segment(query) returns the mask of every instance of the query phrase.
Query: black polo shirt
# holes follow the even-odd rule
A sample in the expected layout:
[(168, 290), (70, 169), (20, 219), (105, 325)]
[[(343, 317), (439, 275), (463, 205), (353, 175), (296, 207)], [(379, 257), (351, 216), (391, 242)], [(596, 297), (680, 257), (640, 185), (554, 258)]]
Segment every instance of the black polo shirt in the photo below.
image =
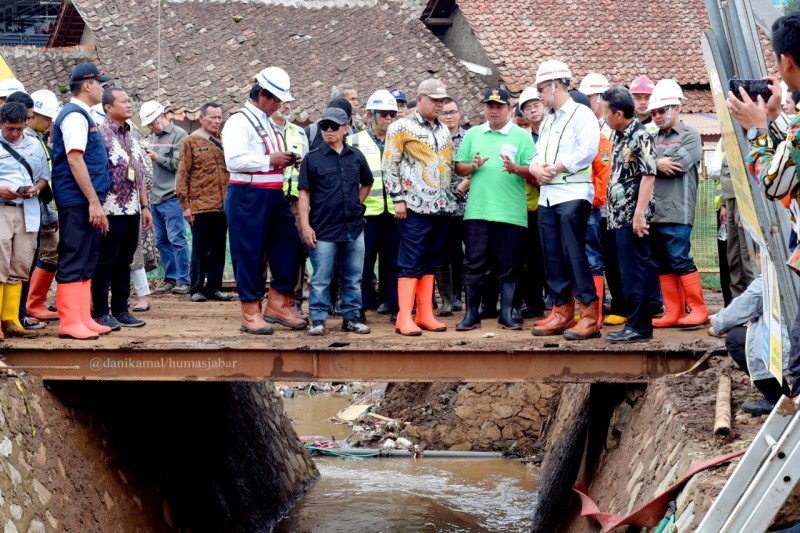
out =
[(357, 238), (363, 230), (365, 209), (359, 198), (359, 187), (372, 185), (373, 177), (364, 155), (358, 150), (345, 144), (340, 155), (327, 144), (323, 143), (320, 147), (310, 151), (302, 161), (298, 184), (298, 189), (310, 191), (310, 225), (314, 230), (318, 240), (333, 242), (347, 241)]

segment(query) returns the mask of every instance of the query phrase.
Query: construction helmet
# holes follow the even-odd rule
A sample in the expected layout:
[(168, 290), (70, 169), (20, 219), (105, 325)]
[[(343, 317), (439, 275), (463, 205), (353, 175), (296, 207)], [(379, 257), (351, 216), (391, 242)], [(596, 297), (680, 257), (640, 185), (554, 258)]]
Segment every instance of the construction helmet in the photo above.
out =
[(669, 106), (677, 106), (681, 105), (681, 100), (685, 98), (682, 90), (676, 81), (672, 79), (661, 79), (655, 86), (649, 99), (647, 112)]
[(60, 106), (57, 96), (52, 91), (46, 90), (37, 90), (30, 95), (34, 103), (33, 111), (48, 118), (53, 119), (57, 116)]
[(607, 90), (610, 86), (608, 79), (603, 75), (598, 73), (590, 72), (585, 75), (580, 84), (579, 90), (586, 95), (589, 96), (597, 94), (601, 94)]
[(7, 78), (0, 81), (0, 98), (6, 98), (12, 93), (20, 91), (25, 92), (24, 86), (18, 79), (14, 78)]
[(142, 104), (139, 114), (140, 116), (142, 126), (147, 126), (159, 117), (165, 112), (165, 108), (158, 102), (153, 99)]
[(387, 90), (377, 90), (369, 96), (365, 109), (368, 111), (398, 111), (397, 102), (396, 98)]
[(255, 80), (259, 86), (273, 94), (282, 102), (292, 102), (294, 99), (289, 91), (290, 87), (290, 80), (289, 76), (282, 68), (274, 67), (268, 67), (262, 70), (256, 75)]
[(93, 111), (95, 120), (98, 124), (102, 123), (106, 120), (107, 116), (102, 103), (99, 103), (92, 106), (91, 109)]
[(644, 95), (652, 95), (654, 88), (654, 83), (651, 79), (646, 76), (642, 75), (633, 80), (630, 86), (630, 90), (631, 94), (635, 95), (639, 94)]
[(537, 86), (541, 83), (554, 80), (563, 79), (572, 79), (572, 74), (568, 66), (563, 62), (556, 60), (546, 60), (538, 67), (534, 84)]
[(538, 91), (536, 88), (531, 86), (524, 89), (520, 95), (518, 103), (520, 109), (524, 108), (525, 104), (530, 101), (534, 100), (539, 101), (540, 99)]

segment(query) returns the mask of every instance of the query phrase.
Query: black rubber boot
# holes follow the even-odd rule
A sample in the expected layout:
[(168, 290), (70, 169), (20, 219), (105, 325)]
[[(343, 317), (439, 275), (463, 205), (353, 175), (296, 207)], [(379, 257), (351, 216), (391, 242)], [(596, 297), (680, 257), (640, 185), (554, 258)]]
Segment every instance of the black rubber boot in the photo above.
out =
[(500, 315), (497, 322), (505, 329), (518, 330), (522, 329), (522, 323), (514, 320), (512, 316), (513, 310), (514, 295), (516, 286), (516, 282), (506, 282), (501, 285), (500, 300), (501, 304)]
[(466, 331), (475, 329), (481, 327), (481, 319), (478, 310), (481, 296), (479, 287), (475, 286), (466, 286), (466, 313), (463, 320), (456, 326), (456, 331)]

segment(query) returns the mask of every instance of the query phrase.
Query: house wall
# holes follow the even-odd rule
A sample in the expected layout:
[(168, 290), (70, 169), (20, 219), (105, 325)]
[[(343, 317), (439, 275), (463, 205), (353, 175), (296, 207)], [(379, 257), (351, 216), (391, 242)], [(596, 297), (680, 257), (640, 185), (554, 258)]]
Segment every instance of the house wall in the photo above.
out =
[(497, 69), (484, 51), (471, 27), (459, 9), (453, 13), (453, 25), (445, 28), (433, 26), (429, 29), (445, 44), (458, 59), (484, 66), (492, 69), (492, 74), (488, 76), (478, 76), (484, 79), (487, 87), (497, 87), (501, 81)]

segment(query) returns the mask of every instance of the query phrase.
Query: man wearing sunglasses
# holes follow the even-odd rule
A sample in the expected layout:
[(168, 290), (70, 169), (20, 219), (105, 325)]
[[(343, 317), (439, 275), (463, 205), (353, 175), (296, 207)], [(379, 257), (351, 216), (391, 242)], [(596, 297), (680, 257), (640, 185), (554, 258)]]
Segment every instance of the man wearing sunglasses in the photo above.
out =
[[(396, 119), (398, 112), (396, 98), (387, 90), (377, 90), (369, 98), (366, 105), (367, 115), (367, 129), (347, 137), (347, 143), (364, 154), (374, 180), (368, 196), (364, 201), (366, 222), (364, 238), (365, 242), (365, 254), (362, 279), (362, 315), (368, 309), (376, 309), (380, 303), (394, 316), (397, 312), (397, 262), (398, 244), (397, 223), (395, 218), (394, 205), (383, 184), (382, 162), (387, 128)], [(379, 268), (379, 290), (376, 296), (373, 286), (375, 262), (380, 255)]]
[[(654, 135), (657, 160), (657, 171), (653, 195), (655, 206), (650, 230), (652, 249), (652, 261), (658, 275), (665, 308), (664, 316), (653, 320), (653, 327), (695, 327), (707, 323), (708, 319), (699, 272), (690, 253), (690, 242), (695, 210), (698, 181), (698, 166), (702, 157), (702, 143), (700, 133), (680, 122), (681, 102), (685, 98), (680, 87), (674, 80), (664, 79), (657, 83), (649, 100), (648, 109), (659, 131)], [(689, 315), (684, 315), (687, 305), (690, 311)]]
[(364, 202), (373, 183), (373, 177), (365, 156), (358, 150), (344, 144), (343, 139), (348, 130), (346, 113), (341, 109), (327, 108), (318, 123), (325, 145), (308, 153), (301, 166), (298, 185), (300, 197), (298, 201), (302, 238), (309, 249), (313, 269), (309, 309), (312, 324), (308, 334), (317, 335), (325, 334), (325, 322), (332, 307), (330, 288), (334, 275), (334, 266), (338, 264), (341, 272), (341, 310), (343, 318), (342, 330), (362, 334), (370, 331), (361, 318), (361, 281), (364, 262)]

